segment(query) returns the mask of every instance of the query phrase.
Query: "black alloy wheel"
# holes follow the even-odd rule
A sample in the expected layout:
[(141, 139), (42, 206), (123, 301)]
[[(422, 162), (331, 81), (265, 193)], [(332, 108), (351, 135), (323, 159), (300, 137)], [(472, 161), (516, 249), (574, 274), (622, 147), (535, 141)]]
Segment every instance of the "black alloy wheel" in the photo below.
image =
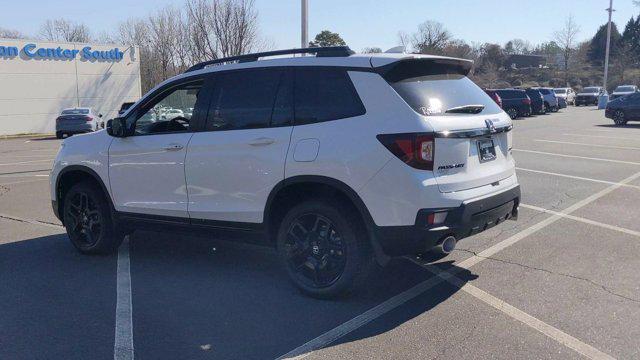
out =
[(97, 242), (101, 233), (102, 221), (101, 216), (97, 206), (95, 200), (91, 199), (87, 193), (83, 192), (76, 192), (69, 200), (69, 205), (65, 214), (65, 221), (70, 235), (79, 242), (86, 246), (93, 246)]
[(513, 121), (514, 120), (518, 117), (518, 112), (517, 110), (513, 108), (509, 108), (507, 111), (507, 113)]
[(627, 121), (624, 113), (622, 110), (616, 110), (613, 116), (614, 123), (619, 126), (623, 126), (626, 125)]

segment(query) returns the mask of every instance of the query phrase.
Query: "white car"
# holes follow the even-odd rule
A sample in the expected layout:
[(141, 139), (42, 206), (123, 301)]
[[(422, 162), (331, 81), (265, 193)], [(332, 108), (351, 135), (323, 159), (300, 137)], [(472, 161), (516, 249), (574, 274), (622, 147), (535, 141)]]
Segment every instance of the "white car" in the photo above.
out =
[(634, 85), (623, 85), (616, 87), (612, 94), (610, 95), (609, 100), (610, 101), (615, 99), (621, 97), (632, 94), (638, 92), (638, 87)]
[(553, 90), (555, 93), (557, 98), (559, 99), (563, 99), (566, 104), (569, 105), (574, 105), (575, 103), (575, 97), (576, 95), (575, 91), (571, 88), (554, 88)]
[[(448, 254), (459, 240), (516, 217), (521, 196), (512, 155), (512, 120), (497, 104), (467, 77), (473, 63), (460, 59), (408, 54), (354, 54), (346, 47), (289, 50), (240, 56), (203, 63), (155, 87), (123, 117), (108, 121), (107, 131), (66, 140), (56, 158), (50, 177), (53, 210), (66, 228), (70, 240), (80, 252), (89, 254), (115, 251), (124, 235), (140, 228), (173, 230), (179, 233), (209, 234), (233, 231), (258, 235), (270, 246), (275, 246), (292, 282), (308, 295), (323, 298), (338, 296), (363, 284), (375, 259), (382, 265), (391, 257), (437, 250)], [(189, 123), (178, 118), (137, 125), (159, 102), (195, 108)], [(257, 60), (265, 57), (303, 52), (317, 56)]]

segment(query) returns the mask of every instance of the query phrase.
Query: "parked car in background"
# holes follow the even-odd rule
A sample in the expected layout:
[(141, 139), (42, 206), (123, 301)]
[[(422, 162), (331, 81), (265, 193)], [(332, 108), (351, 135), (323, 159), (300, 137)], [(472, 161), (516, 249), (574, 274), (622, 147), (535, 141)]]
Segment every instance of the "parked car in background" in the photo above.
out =
[(554, 92), (559, 100), (564, 99), (565, 104), (570, 105), (575, 105), (575, 98), (576, 94), (574, 90), (573, 89), (569, 87), (570, 88), (557, 88), (553, 89)]
[(92, 132), (104, 128), (104, 123), (102, 120), (102, 114), (95, 115), (92, 108), (70, 108), (68, 109), (64, 109), (56, 119), (56, 137), (60, 139), (74, 134)]
[(498, 89), (490, 91), (495, 91), (500, 97), (502, 101), (502, 109), (513, 119), (524, 116), (530, 116), (532, 113), (531, 103), (532, 103), (531, 99), (527, 95), (525, 90), (517, 89)]
[(558, 100), (552, 88), (547, 88), (541, 87), (535, 89), (539, 90), (543, 97), (544, 104), (547, 110), (551, 112), (557, 112), (559, 109), (559, 105)]
[(605, 111), (605, 116), (613, 120), (616, 125), (621, 126), (625, 125), (629, 121), (640, 121), (640, 92), (636, 92), (629, 95), (617, 98), (608, 102)]
[(493, 99), (496, 104), (502, 108), (502, 100), (501, 98), (495, 90), (484, 89), (485, 93), (486, 93)]
[(538, 89), (528, 88), (524, 90), (531, 100), (531, 109), (533, 114), (546, 114), (547, 110), (544, 104), (543, 96)]
[(602, 87), (593, 86), (584, 88), (576, 95), (575, 100), (575, 106), (588, 105), (598, 105), (598, 99), (601, 94), (606, 94), (606, 89), (605, 91)]
[(120, 116), (124, 114), (129, 108), (135, 104), (134, 102), (126, 102), (122, 104), (121, 107), (118, 112), (118, 116)]
[(610, 101), (615, 99), (621, 97), (632, 94), (636, 92), (638, 92), (638, 87), (634, 85), (622, 85), (617, 87), (616, 87), (612, 94), (610, 95), (609, 99)]

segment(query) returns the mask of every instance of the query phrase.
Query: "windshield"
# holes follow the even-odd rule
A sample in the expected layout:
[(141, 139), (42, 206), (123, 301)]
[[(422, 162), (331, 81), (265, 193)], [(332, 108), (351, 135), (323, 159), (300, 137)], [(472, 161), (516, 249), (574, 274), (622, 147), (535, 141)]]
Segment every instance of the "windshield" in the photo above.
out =
[(554, 92), (557, 94), (566, 94), (567, 92), (567, 90), (565, 89), (554, 89)]
[(635, 91), (634, 87), (630, 86), (620, 86), (615, 89), (615, 92), (633, 92)]
[[(443, 115), (447, 116), (469, 114), (498, 114), (501, 110), (497, 104), (482, 90), (466, 76), (458, 74), (436, 74), (410, 78), (390, 84), (398, 94), (418, 113), (426, 116)], [(450, 111), (446, 111), (457, 108), (464, 108)]]
[(89, 109), (69, 109), (67, 110), (63, 110), (61, 114), (64, 115), (85, 115), (89, 114)]
[(595, 87), (587, 87), (582, 90), (582, 93), (595, 93), (599, 92), (599, 89)]

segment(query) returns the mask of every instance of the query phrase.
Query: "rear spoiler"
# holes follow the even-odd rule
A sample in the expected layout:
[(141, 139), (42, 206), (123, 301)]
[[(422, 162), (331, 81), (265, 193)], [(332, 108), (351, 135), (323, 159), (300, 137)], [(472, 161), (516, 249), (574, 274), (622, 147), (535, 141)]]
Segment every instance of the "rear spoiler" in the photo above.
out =
[(467, 76), (471, 70), (473, 65), (473, 61), (464, 59), (440, 57), (430, 58), (408, 58), (399, 60), (386, 65), (374, 68), (374, 70), (390, 83), (396, 82), (411, 78), (429, 75), (452, 74), (457, 74)]

